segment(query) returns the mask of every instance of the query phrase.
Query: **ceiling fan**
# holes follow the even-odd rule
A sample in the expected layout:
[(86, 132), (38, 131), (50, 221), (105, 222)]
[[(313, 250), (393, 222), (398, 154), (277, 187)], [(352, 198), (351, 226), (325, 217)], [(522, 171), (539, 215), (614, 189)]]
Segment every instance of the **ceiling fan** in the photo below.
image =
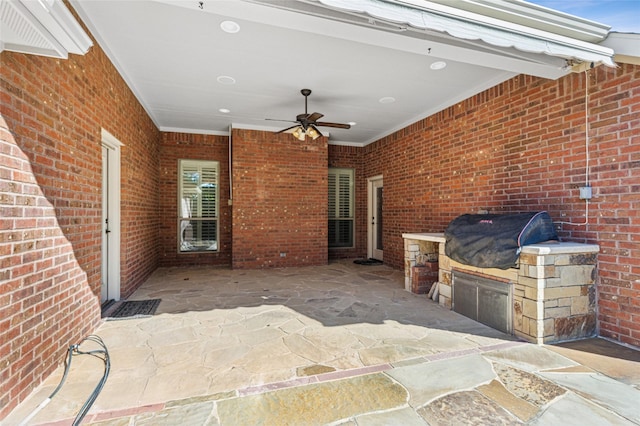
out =
[[(296, 116), (296, 121), (291, 121), (297, 124), (281, 130), (275, 133), (282, 133), (295, 129), (292, 133), (295, 137), (304, 142), (306, 136), (310, 137), (314, 140), (321, 136), (323, 136), (318, 127), (329, 127), (345, 129), (352, 127), (348, 124), (325, 122), (316, 121), (324, 116), (323, 114), (316, 112), (309, 114), (307, 107), (308, 96), (313, 92), (309, 89), (302, 89), (301, 93), (305, 98), (305, 112)], [(280, 120), (268, 119), (266, 120), (279, 121), (288, 121), (290, 120)]]

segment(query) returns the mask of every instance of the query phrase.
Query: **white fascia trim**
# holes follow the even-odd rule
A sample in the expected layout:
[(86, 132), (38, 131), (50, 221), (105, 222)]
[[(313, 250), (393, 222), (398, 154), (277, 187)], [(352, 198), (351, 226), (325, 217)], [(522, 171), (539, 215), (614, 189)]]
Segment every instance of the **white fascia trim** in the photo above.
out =
[(276, 132), (282, 129), (288, 127), (285, 125), (280, 127), (265, 125), (258, 125), (245, 123), (241, 123), (233, 122), (232, 125), (233, 129), (250, 130), (270, 132)]
[(329, 140), (328, 143), (330, 145), (341, 146), (345, 146), (362, 148), (366, 146), (368, 144), (362, 143), (343, 141), (339, 141)]
[(600, 44), (613, 49), (617, 55), (621, 55), (640, 58), (640, 34), (636, 33), (631, 33), (611, 32), (605, 40)]
[(382, 0), (383, 2), (409, 5), (414, 8), (429, 12), (432, 12), (455, 19), (461, 19), (471, 23), (475, 23), (493, 28), (515, 33), (532, 36), (550, 41), (559, 41), (586, 48), (598, 48), (597, 45), (579, 40), (514, 23), (482, 15), (443, 5), (438, 4), (423, 0), (418, 1), (414, 0)]
[(158, 129), (162, 132), (171, 133), (176, 133), (199, 134), (206, 135), (225, 136), (229, 136), (229, 130), (223, 131), (219, 131), (203, 129), (180, 128), (178, 127), (161, 127)]
[[(493, 45), (566, 58), (573, 57), (580, 60), (605, 64), (609, 66), (616, 66), (612, 59), (613, 53), (611, 49), (560, 35), (489, 17), (447, 6), (421, 0), (317, 0), (328, 7), (367, 15), (388, 22), (404, 24), (414, 28), (445, 32), (454, 37), (465, 39), (479, 39)], [(429, 22), (424, 17), (423, 12), (429, 14), (432, 21), (434, 16), (439, 17), (441, 22)], [(488, 32), (479, 34), (472, 26), (481, 26)], [(538, 45), (534, 47), (530, 43), (537, 39)], [(460, 24), (468, 24), (470, 28), (462, 28)], [(516, 40), (517, 36), (525, 39)], [(529, 38), (529, 43), (524, 42)]]
[[(233, 129), (246, 130), (251, 130), (268, 132), (272, 132), (274, 133), (280, 131), (284, 127), (275, 127), (269, 126), (248, 124), (238, 123), (234, 123), (231, 125)], [(333, 145), (338, 145), (351, 146), (362, 147), (366, 145), (365, 143), (355, 142), (348, 142), (332, 140), (331, 137), (331, 132), (325, 131), (321, 128), (321, 132), (328, 140), (328, 144)], [(289, 131), (284, 133), (290, 133)]]
[(616, 66), (611, 59), (614, 53), (612, 49), (583, 41), (514, 23), (490, 17), (477, 14), (446, 6), (433, 3), (423, 0), (388, 0), (393, 3), (406, 3), (422, 10), (442, 13), (454, 19), (459, 19), (500, 30), (532, 37), (549, 42), (556, 43), (599, 55), (605, 56), (609, 62), (603, 59), (602, 62), (610, 66)]
[[(553, 33), (588, 42), (598, 43), (604, 39), (611, 30), (611, 26), (542, 6), (522, 0), (457, 0), (455, 4), (456, 8), (472, 11), (484, 16), (488, 16), (508, 22), (518, 23), (526, 27), (535, 28)], [(429, 0), (441, 4), (451, 4), (451, 0)]]
[[(89, 36), (61, 0), (46, 0), (49, 5), (49, 15), (59, 26), (63, 31), (56, 34), (56, 38), (66, 47), (69, 53), (84, 55), (93, 46), (93, 42)], [(20, 0), (24, 2), (25, 0)]]
[(41, 0), (37, 1), (29, 0), (13, 0), (14, 4), (19, 3), (30, 13), (32, 26), (37, 21), (64, 50), (64, 56), (66, 59), (68, 53), (84, 55), (93, 46), (93, 42), (61, 0)]

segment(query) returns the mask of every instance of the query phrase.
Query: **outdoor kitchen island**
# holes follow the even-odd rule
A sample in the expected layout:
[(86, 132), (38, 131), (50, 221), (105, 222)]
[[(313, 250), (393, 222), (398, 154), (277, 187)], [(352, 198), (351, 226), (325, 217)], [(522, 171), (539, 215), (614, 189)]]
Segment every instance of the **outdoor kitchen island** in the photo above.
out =
[(405, 256), (405, 290), (412, 291), (414, 276), (421, 266), (423, 259), (438, 258), (438, 300), (438, 304), (528, 341), (539, 344), (578, 339), (596, 335), (596, 305), (595, 282), (598, 245), (555, 241), (523, 246), (519, 258), (518, 267), (508, 269), (482, 268), (463, 264), (450, 259), (445, 253), (446, 240), (443, 233), (403, 233)]

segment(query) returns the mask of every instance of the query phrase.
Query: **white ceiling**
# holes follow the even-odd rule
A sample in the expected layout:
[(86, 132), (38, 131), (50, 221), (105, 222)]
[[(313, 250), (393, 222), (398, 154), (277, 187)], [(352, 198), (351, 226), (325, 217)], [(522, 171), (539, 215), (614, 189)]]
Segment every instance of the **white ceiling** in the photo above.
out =
[[(201, 9), (199, 1), (127, 1), (73, 0), (72, 4), (160, 129), (166, 131), (227, 134), (229, 126), (277, 131), (291, 125), (288, 121), (304, 111), (304, 99), (300, 93), (303, 88), (313, 89), (309, 101), (309, 112), (319, 111), (325, 115), (320, 121), (356, 123), (350, 130), (319, 128), (335, 143), (364, 145), (521, 73), (557, 78), (566, 73), (563, 59), (492, 46), (480, 41), (465, 41), (432, 31), (389, 31), (377, 22), (377, 27), (327, 19), (308, 13), (322, 6), (314, 1), (270, 0), (267, 5), (258, 1), (226, 0), (204, 0)], [(222, 31), (220, 24), (227, 19), (239, 23), (240, 31), (232, 34)], [(445, 61), (448, 66), (435, 72), (429, 66), (436, 61)], [(222, 84), (216, 80), (221, 76), (232, 76), (236, 84)], [(295, 3), (309, 8), (306, 12), (286, 10)], [(380, 103), (384, 97), (394, 97), (395, 103)], [(350, 15), (329, 11), (342, 19)]]

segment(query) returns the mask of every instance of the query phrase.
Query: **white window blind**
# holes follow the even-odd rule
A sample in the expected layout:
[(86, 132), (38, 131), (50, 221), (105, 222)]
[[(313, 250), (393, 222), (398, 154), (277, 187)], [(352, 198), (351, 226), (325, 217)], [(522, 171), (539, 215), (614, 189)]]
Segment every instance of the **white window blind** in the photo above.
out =
[(354, 180), (354, 169), (330, 168), (328, 179), (328, 214), (329, 218), (328, 229), (329, 247), (353, 247), (354, 243)]
[(179, 167), (178, 212), (179, 252), (218, 251), (218, 199), (219, 193), (218, 170), (219, 166), (217, 161), (179, 160)]

